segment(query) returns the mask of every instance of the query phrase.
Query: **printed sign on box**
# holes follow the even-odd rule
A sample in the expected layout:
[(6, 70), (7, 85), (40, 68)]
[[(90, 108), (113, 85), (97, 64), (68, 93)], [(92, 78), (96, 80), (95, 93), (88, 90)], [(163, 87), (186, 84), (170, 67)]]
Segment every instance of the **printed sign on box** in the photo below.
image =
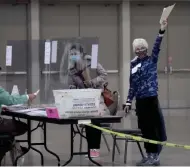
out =
[(101, 92), (103, 90), (99, 89), (76, 89), (70, 90), (72, 89), (67, 89), (65, 90), (54, 90), (53, 92), (55, 99), (55, 106), (57, 107), (59, 115), (59, 117), (67, 117), (86, 116), (95, 116), (99, 115), (99, 108)]

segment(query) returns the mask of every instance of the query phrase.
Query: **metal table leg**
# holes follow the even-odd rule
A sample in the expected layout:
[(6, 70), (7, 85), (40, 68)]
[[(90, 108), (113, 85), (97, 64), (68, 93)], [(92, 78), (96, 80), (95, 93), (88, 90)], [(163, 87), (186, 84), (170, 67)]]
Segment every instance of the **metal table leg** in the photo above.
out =
[[(98, 166), (102, 166), (102, 165), (92, 159), (90, 155), (90, 150), (88, 146), (88, 157), (91, 162)], [(87, 142), (88, 144), (88, 141)]]
[(70, 132), (71, 142), (70, 147), (71, 151), (70, 149), (71, 153), (70, 151), (70, 156), (69, 160), (65, 162), (66, 163), (62, 165), (65, 166), (71, 162), (73, 158), (74, 153), (73, 152), (74, 138), (74, 134), (73, 136), (74, 132), (74, 128), (72, 123), (71, 125), (71, 132), (70, 130), (71, 134)]
[(33, 147), (30, 148), (40, 154), (41, 158), (41, 166), (44, 166), (44, 158), (42, 152)]
[(24, 155), (30, 150), (31, 146), (31, 120), (28, 120), (27, 118), (27, 135), (28, 133), (27, 137), (28, 147), (26, 151), (21, 154), (21, 155), (16, 158), (16, 160), (15, 160), (13, 165), (16, 166), (17, 166), (17, 163), (18, 159)]
[[(17, 166), (17, 163), (18, 159), (24, 155), (31, 149), (35, 151), (40, 154), (41, 158), (41, 166), (44, 166), (44, 160), (43, 153), (37, 149), (31, 146), (39, 145), (43, 145), (45, 148), (45, 150), (56, 157), (58, 161), (58, 166), (60, 166), (60, 160), (59, 156), (50, 150), (48, 149), (47, 144), (47, 133), (46, 124), (47, 123), (43, 122), (43, 125), (39, 123), (37, 127), (35, 129), (31, 130), (31, 120), (27, 120), (27, 127), (28, 125), (27, 132), (27, 140), (16, 140), (19, 142), (26, 142), (28, 143), (28, 147), (26, 151), (24, 153), (17, 157), (14, 163), (14, 166)], [(31, 133), (37, 129), (38, 128), (41, 127), (43, 131), (44, 135), (44, 142), (40, 143), (31, 143)], [(44, 125), (44, 129), (43, 127)]]
[(90, 155), (90, 150), (88, 140), (88, 138), (85, 138), (87, 142), (88, 153), (88, 157), (91, 162), (98, 166), (102, 166), (102, 165), (92, 159)]
[[(88, 145), (88, 152), (79, 152), (75, 153), (74, 150), (74, 137), (76, 136), (73, 134), (77, 132), (74, 131), (74, 127), (72, 123), (71, 125), (71, 129), (70, 133), (71, 131), (70, 135), (71, 139), (70, 150), (71, 148), (70, 156), (69, 160), (65, 162), (62, 166), (65, 166), (69, 164), (72, 160), (74, 155), (83, 155), (87, 153), (88, 153), (88, 157), (91, 162), (98, 166), (101, 166), (98, 162), (94, 161), (90, 156), (90, 150)], [(87, 140), (87, 144), (88, 142), (88, 141), (86, 137), (81, 134), (79, 129), (77, 128), (78, 129), (78, 133)]]
[[(71, 162), (73, 158), (74, 155), (83, 155), (86, 153), (84, 152), (74, 153), (73, 148), (74, 143), (73, 145), (74, 141), (74, 128), (72, 124), (71, 125), (71, 150), (70, 159), (62, 166), (65, 166)], [(97, 162), (95, 161), (90, 157), (90, 150), (88, 145), (88, 157), (91, 162), (98, 166), (102, 166)], [(79, 128), (78, 130), (78, 126), (77, 128), (78, 132), (81, 136), (87, 140), (87, 145), (88, 143), (88, 141), (86, 137), (82, 134), (81, 135)]]
[(60, 165), (60, 160), (59, 156), (55, 153), (48, 149), (47, 144), (47, 133), (46, 122), (43, 122), (44, 126), (44, 130), (43, 128), (44, 132), (44, 144), (45, 150), (57, 158), (58, 164), (59, 167)]

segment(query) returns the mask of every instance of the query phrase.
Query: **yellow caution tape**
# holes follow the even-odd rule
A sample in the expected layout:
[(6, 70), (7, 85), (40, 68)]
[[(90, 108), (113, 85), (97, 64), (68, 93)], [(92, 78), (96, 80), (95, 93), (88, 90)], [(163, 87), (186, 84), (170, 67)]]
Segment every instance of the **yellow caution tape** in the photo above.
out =
[(102, 131), (107, 133), (115, 135), (121, 137), (130, 139), (138, 141), (143, 142), (154, 144), (157, 144), (165, 146), (172, 147), (187, 149), (190, 149), (190, 145), (175, 144), (173, 143), (163, 142), (152, 140), (146, 139), (139, 136), (137, 136), (126, 134), (121, 133), (117, 132), (115, 132), (111, 130), (104, 128), (102, 128), (98, 126), (91, 124), (84, 124), (86, 125)]

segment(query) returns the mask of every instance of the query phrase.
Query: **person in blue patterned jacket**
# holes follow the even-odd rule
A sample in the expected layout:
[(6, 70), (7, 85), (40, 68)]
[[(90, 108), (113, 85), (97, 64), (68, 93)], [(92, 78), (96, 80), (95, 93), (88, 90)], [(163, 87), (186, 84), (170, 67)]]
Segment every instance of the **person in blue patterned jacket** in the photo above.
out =
[[(163, 21), (160, 28), (159, 33), (154, 44), (151, 55), (148, 55), (148, 42), (144, 39), (138, 38), (133, 41), (133, 50), (136, 56), (131, 62), (130, 77), (130, 86), (126, 104), (123, 105), (123, 109), (127, 114), (131, 108), (131, 104), (134, 97), (136, 98), (136, 112), (138, 119), (138, 125), (141, 130), (142, 134), (144, 138), (159, 141), (166, 141), (167, 139), (164, 120), (159, 104), (158, 95), (158, 87), (157, 66), (158, 58), (160, 50), (160, 46), (164, 35), (165, 29), (167, 26), (167, 21)], [(153, 144), (145, 143), (144, 146), (146, 150), (147, 155), (141, 161), (137, 163), (137, 166), (155, 166), (160, 165), (159, 155), (162, 149), (162, 146)]]

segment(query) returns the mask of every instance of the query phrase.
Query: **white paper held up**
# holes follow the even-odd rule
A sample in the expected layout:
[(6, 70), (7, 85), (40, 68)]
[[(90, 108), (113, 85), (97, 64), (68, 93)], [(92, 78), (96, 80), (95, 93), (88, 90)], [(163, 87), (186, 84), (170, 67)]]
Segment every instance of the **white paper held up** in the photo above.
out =
[(52, 48), (51, 52), (52, 50), (51, 55), (51, 63), (56, 63), (57, 61), (57, 47), (58, 41), (52, 41)]
[(51, 42), (50, 41), (46, 41), (45, 44), (44, 58), (44, 64), (50, 64), (51, 48)]
[(97, 68), (98, 60), (98, 44), (93, 44), (92, 46), (91, 59), (91, 67), (92, 69), (96, 69)]
[(163, 9), (163, 10), (160, 20), (160, 25), (164, 20), (168, 19), (169, 16), (171, 12), (175, 6), (175, 4), (172, 5), (167, 7)]
[(39, 90), (35, 92), (34, 95), (37, 96), (40, 91), (41, 90)]
[(6, 66), (12, 66), (12, 46), (6, 46)]

